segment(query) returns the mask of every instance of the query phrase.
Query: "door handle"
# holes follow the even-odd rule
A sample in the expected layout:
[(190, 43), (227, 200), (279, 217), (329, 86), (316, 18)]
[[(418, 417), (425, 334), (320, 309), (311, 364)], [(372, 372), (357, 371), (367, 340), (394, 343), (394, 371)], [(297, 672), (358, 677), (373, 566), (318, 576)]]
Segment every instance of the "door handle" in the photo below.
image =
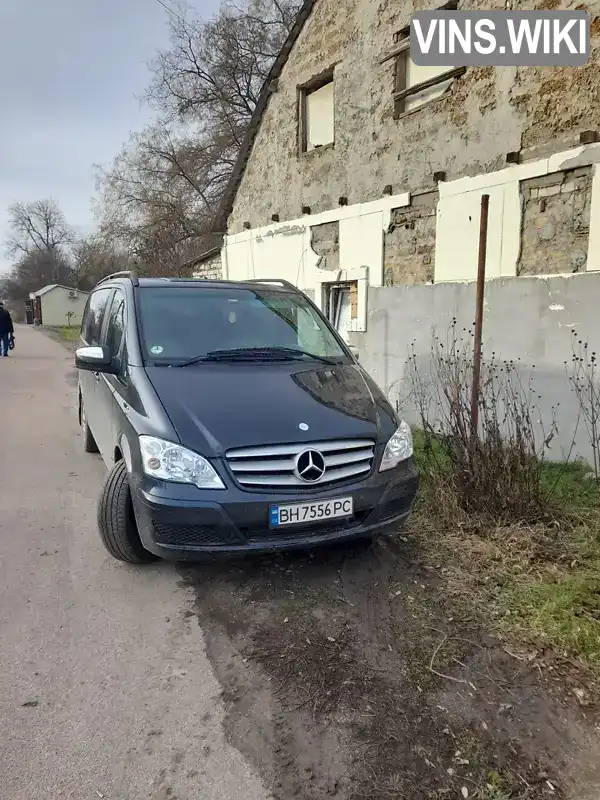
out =
[(100, 378), (100, 373), (98, 372), (93, 372), (93, 374), (96, 380), (98, 381)]

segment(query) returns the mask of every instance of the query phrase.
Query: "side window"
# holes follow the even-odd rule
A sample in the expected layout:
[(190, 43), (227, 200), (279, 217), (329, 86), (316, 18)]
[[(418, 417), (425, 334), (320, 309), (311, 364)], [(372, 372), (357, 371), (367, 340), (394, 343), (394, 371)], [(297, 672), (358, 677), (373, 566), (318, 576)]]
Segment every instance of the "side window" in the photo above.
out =
[(106, 333), (106, 345), (110, 350), (111, 355), (113, 358), (119, 355), (124, 336), (125, 320), (125, 302), (123, 294), (117, 290), (113, 298), (110, 308)]
[(82, 327), (82, 335), (87, 345), (91, 346), (100, 344), (103, 322), (108, 302), (114, 290), (108, 289), (100, 289), (92, 293), (89, 299)]
[(82, 320), (81, 324), (80, 335), (85, 339), (85, 333), (87, 328), (88, 322), (90, 316), (90, 312), (91, 294), (87, 300), (83, 315), (82, 316)]

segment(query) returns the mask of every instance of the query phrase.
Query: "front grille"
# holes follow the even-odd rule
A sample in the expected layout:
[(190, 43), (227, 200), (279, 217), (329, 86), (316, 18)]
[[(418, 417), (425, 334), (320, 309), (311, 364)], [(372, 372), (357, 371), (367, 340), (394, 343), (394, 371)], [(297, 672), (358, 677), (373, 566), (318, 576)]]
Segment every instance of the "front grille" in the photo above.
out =
[(216, 527), (212, 526), (186, 525), (168, 525), (160, 523), (155, 523), (154, 528), (154, 532), (157, 543), (165, 545), (187, 547), (217, 545), (225, 544)]
[[(326, 485), (367, 474), (371, 471), (374, 457), (374, 441), (367, 439), (355, 439), (321, 442), (248, 447), (231, 450), (226, 453), (227, 462), (236, 480), (242, 487), (253, 488), (266, 488), (299, 487), (306, 489)], [(318, 451), (323, 457), (325, 468), (323, 476), (317, 481), (307, 482), (298, 477), (295, 470), (297, 456), (308, 450)]]

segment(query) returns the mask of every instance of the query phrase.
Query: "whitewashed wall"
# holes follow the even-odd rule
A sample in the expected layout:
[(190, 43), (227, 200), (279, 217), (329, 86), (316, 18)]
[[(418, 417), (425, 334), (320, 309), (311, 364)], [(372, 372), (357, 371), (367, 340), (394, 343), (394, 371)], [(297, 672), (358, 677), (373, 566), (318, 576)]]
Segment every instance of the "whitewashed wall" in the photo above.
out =
[[(305, 290), (313, 291), (316, 304), (323, 307), (323, 284), (334, 282), (356, 280), (358, 284), (358, 317), (353, 321), (351, 330), (359, 332), (366, 330), (368, 286), (383, 286), (383, 236), (390, 224), (392, 209), (410, 205), (410, 195), (406, 193), (363, 204), (343, 206), (319, 214), (307, 215), (295, 220), (249, 230), (226, 237), (222, 260), (224, 277), (233, 280), (260, 278), (282, 278)], [(311, 227), (332, 222), (339, 222), (340, 270), (324, 270), (318, 268), (319, 256), (311, 247)]]
[[(410, 193), (406, 192), (367, 203), (335, 208), (328, 211), (245, 231), (226, 237), (222, 257), (224, 277), (235, 280), (254, 278), (282, 278), (313, 294), (316, 304), (323, 308), (324, 298), (323, 286), (328, 283), (355, 280), (358, 284), (358, 317), (352, 321), (351, 332), (366, 332), (369, 306), (368, 288), (384, 286), (384, 235), (390, 224), (392, 209), (410, 206)], [(490, 197), (486, 277), (492, 279), (516, 276), (521, 244), (522, 206), (521, 181), (590, 165), (593, 172), (589, 238), (586, 271), (600, 271), (600, 145), (590, 145), (556, 153), (548, 157), (488, 173), (438, 184), (439, 198), (437, 209), (435, 261), (435, 283), (476, 280), (481, 196), (486, 192)], [(319, 269), (319, 255), (311, 247), (311, 227), (333, 222), (339, 222), (340, 271)]]

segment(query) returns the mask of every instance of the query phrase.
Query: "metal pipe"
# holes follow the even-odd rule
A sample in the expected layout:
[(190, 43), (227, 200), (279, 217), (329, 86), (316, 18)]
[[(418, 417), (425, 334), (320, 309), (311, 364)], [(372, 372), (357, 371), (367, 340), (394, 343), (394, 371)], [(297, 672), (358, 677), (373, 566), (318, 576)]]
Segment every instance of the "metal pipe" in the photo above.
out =
[(489, 194), (483, 194), (481, 200), (478, 263), (476, 297), (476, 308), (474, 342), (473, 375), (471, 403), (471, 425), (473, 437), (478, 434), (478, 404), (480, 389), (482, 340), (486, 263), (489, 198)]

